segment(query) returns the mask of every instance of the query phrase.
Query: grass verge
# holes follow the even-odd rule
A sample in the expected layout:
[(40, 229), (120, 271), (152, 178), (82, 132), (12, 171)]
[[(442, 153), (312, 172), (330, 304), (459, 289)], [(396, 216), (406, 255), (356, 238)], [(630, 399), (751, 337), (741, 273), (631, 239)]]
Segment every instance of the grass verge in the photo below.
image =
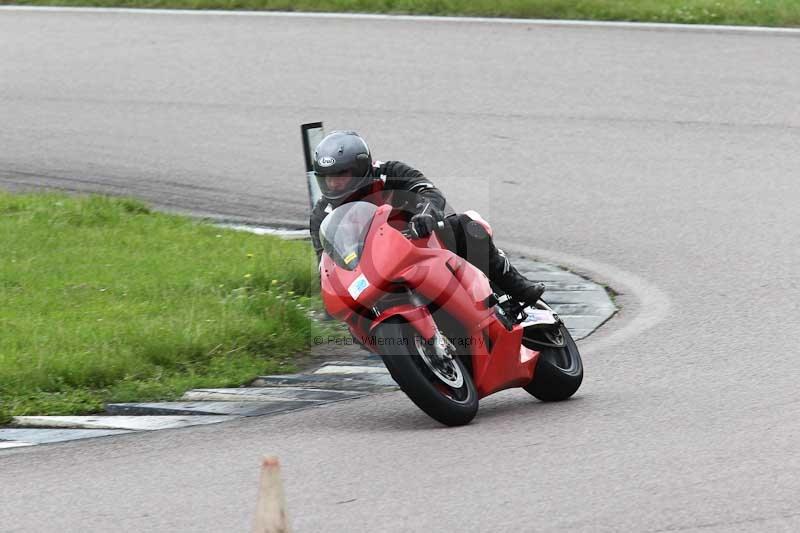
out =
[(800, 3), (796, 0), (23, 0), (12, 2), (0, 0), (0, 4), (7, 3), (30, 5), (88, 6), (193, 9), (312, 11), (445, 15), (558, 19), (580, 19), (610, 21), (627, 21), (774, 26), (800, 26)]
[(138, 201), (94, 196), (77, 198), (51, 194), (13, 195), (0, 192), (0, 422), (21, 414), (75, 414), (101, 411), (104, 403), (175, 398), (192, 387), (237, 386), (262, 373), (292, 370), (292, 355), (306, 349), (317, 327), (310, 316), (310, 307), (318, 305), (313, 252), (307, 244), (223, 229), (182, 217), (152, 212)]

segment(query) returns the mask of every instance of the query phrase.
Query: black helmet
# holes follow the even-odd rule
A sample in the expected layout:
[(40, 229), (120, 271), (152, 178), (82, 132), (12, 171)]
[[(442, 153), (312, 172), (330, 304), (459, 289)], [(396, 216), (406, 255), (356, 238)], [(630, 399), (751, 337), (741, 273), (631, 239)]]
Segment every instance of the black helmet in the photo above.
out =
[[(370, 172), (372, 167), (372, 160), (369, 148), (363, 138), (353, 131), (333, 131), (324, 138), (318, 145), (315, 150), (313, 166), (320, 189), (324, 197), (328, 200), (340, 200), (349, 196), (358, 190), (366, 186), (371, 180)], [(342, 188), (333, 189), (328, 186), (326, 178), (347, 175), (351, 176), (349, 183)]]

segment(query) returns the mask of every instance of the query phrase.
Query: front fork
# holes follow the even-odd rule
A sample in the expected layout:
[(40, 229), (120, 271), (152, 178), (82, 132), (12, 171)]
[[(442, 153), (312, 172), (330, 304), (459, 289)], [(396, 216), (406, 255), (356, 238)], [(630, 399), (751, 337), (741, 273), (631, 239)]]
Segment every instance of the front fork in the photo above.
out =
[(376, 317), (369, 326), (372, 333), (378, 325), (387, 320), (394, 317), (399, 317), (409, 324), (423, 342), (433, 348), (432, 355), (442, 360), (452, 360), (456, 350), (454, 345), (439, 329), (425, 302), (416, 294), (409, 290), (409, 301), (403, 304), (395, 305), (382, 311), (375, 309)]

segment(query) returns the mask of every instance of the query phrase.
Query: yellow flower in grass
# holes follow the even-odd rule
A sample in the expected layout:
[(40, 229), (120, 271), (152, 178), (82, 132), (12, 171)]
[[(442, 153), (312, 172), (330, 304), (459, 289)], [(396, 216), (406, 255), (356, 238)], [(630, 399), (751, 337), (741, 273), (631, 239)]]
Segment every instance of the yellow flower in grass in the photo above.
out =
[(273, 279), (271, 282), (271, 286), (272, 284), (273, 286), (278, 284), (278, 280), (277, 279)]
[(248, 279), (252, 277), (251, 274), (247, 273), (249, 274), (245, 274), (244, 277), (246, 279)]

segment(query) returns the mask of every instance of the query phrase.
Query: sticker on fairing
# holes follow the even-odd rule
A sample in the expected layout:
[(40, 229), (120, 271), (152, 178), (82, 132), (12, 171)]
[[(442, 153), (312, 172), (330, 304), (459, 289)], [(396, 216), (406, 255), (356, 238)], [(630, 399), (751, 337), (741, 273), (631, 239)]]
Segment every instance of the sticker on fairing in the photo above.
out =
[(345, 264), (349, 264), (358, 257), (356, 252), (351, 252), (351, 253), (347, 255), (344, 259)]
[(359, 295), (370, 285), (366, 278), (364, 274), (362, 274), (354, 280), (349, 287), (348, 290), (349, 293), (354, 300), (358, 299)]

